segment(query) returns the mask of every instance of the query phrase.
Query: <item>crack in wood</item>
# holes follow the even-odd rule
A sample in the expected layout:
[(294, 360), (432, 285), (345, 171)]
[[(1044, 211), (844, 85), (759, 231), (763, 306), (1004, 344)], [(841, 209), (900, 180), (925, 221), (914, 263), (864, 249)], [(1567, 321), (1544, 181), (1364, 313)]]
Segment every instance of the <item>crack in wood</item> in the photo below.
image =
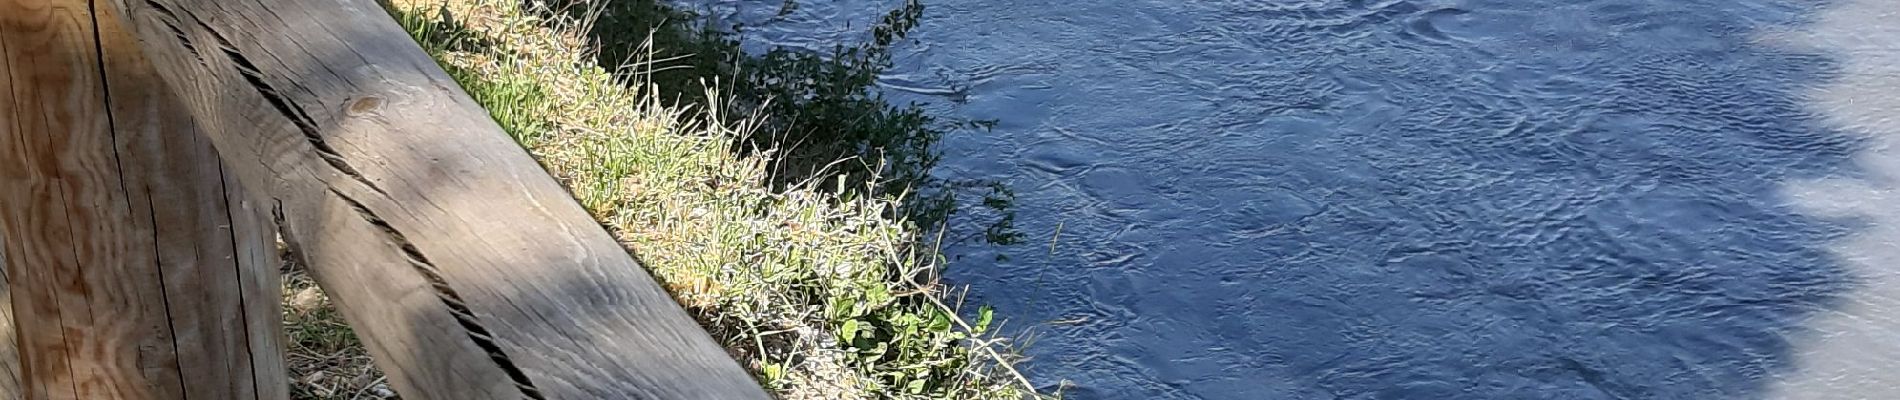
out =
[(282, 200), (273, 199), (273, 206), (271, 211), (272, 217), (272, 223), (275, 228), (279, 239), (284, 245), (283, 254), (286, 258), (278, 260), (282, 262), (293, 262), (306, 268), (311, 265), (300, 245), (301, 242), (297, 239), (286, 224)]
[[(112, 142), (111, 150), (113, 169), (118, 177), (118, 189), (129, 200), (135, 194), (128, 188), (125, 158), (122, 154), (119, 135), (122, 121), (115, 111), (113, 93), (114, 72), (108, 67), (107, 46), (105, 37), (100, 28), (100, 14), (95, 3), (89, 3), (88, 12), (91, 16), (93, 41), (99, 76), (100, 92), (106, 105), (103, 110)], [(170, 300), (171, 291), (161, 289), (159, 298), (164, 314), (172, 355), (182, 354), (179, 339), (179, 332), (173, 312), (178, 306)], [(156, 204), (153, 200), (153, 188), (148, 187), (142, 190), (145, 200), (146, 221), (154, 228), (150, 231), (151, 243), (156, 247), (168, 242), (159, 236), (159, 219)], [(158, 251), (153, 251), (151, 261), (154, 268), (163, 270), (168, 266)], [(169, 288), (165, 273), (154, 274), (159, 288)], [(186, 377), (180, 373), (178, 377), (179, 390), (184, 390), (188, 385)], [(131, 207), (128, 211), (135, 211), (137, 207)]]
[(240, 53), (232, 42), (210, 26), (194, 16), (192, 20), (216, 40), (227, 59), (231, 61), (245, 81), (276, 110), (296, 127), (308, 143), (312, 145), (321, 159), (339, 172), (381, 194), (388, 195), (347, 162), (337, 150), (327, 142), (318, 128), (315, 119), (302, 109), (294, 104), (275, 88), (266, 82), (260, 68), (256, 64)]
[(429, 281), (439, 300), (450, 309), (452, 315), (474, 343), (486, 352), (491, 360), (508, 375), (518, 389), (529, 399), (540, 400), (545, 399), (529, 378), (503, 351), (490, 332), (466, 305), (462, 297), (448, 284), (435, 265), (399, 231), (360, 202), (332, 188), (330, 192), (350, 205), (359, 216), (382, 231), (390, 241), (398, 246), (415, 271)]
[(198, 60), (200, 65), (206, 65), (205, 61), (202, 55), (183, 30), (178, 27), (179, 19), (176, 14), (161, 4), (151, 0), (145, 0), (145, 4), (168, 18), (159, 18), (158, 21), (166, 27), (176, 36), (180, 43), (187, 51), (191, 55)]
[[(265, 203), (290, 249), (336, 295), (338, 310), (363, 325), (358, 331), (401, 389), (416, 397), (544, 399), (549, 398), (770, 398), (750, 376), (721, 349), (572, 198), (473, 101), (387, 16), (326, 1), (244, 0), (111, 0), (131, 7), (143, 48), (198, 121), (247, 188), (281, 199), (281, 205)], [(519, 280), (523, 267), (585, 286), (551, 291), (544, 282)], [(455, 169), (457, 194), (438, 191), (445, 168)], [(467, 240), (470, 234), (521, 245), (499, 248)], [(188, 39), (200, 58), (170, 41)], [(444, 164), (444, 160), (481, 163), (480, 168)], [(165, 22), (174, 13), (173, 30), (153, 24)]]
[(173, 21), (159, 21), (172, 31), (179, 40), (181, 45), (186, 49), (188, 53), (198, 60), (200, 65), (205, 65), (206, 63), (202, 55), (196, 47), (188, 38), (188, 37)]
[(145, 4), (164, 15), (175, 21), (179, 20), (178, 15), (162, 4), (151, 0), (144, 0)]

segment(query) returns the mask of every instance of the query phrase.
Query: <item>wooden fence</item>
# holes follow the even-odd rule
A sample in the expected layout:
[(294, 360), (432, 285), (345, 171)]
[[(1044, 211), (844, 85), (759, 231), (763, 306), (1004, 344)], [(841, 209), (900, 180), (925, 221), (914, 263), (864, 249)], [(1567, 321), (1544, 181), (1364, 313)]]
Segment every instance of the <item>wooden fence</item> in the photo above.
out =
[(495, 124), (372, 0), (0, 0), (0, 211), (0, 268), (0, 399), (287, 399), (277, 275), (278, 239), (289, 246), (334, 300), (399, 393), (408, 399), (761, 399), (764, 392), (539, 165)]

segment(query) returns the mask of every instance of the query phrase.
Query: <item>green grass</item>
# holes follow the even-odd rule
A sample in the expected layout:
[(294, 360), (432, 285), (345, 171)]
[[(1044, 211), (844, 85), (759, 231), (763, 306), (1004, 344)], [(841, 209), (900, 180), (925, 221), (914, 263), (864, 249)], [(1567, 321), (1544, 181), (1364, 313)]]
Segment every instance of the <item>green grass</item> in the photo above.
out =
[[(495, 119), (634, 252), (646, 267), (776, 396), (787, 399), (909, 398), (1012, 399), (1036, 396), (1013, 368), (1010, 341), (996, 336), (992, 310), (958, 310), (950, 288), (937, 282), (941, 257), (917, 227), (900, 218), (905, 200), (868, 186), (878, 181), (821, 175), (788, 184), (770, 177), (773, 149), (739, 152), (733, 147), (758, 127), (758, 119), (731, 120), (719, 93), (706, 93), (696, 102), (666, 105), (641, 73), (614, 75), (598, 65), (585, 35), (588, 21), (553, 12), (524, 12), (516, 1), (424, 0), (389, 4), (392, 12)], [(333, 311), (318, 303), (286, 306), (292, 339), (303, 353), (361, 351)], [(299, 398), (351, 398), (376, 388), (362, 385), (357, 390), (300, 390)], [(300, 386), (310, 374), (361, 367), (319, 362), (293, 368)], [(311, 290), (305, 281), (291, 280), (290, 298)], [(660, 65), (634, 64), (623, 71), (657, 70)]]
[[(935, 118), (916, 104), (891, 102), (875, 87), (879, 77), (891, 67), (895, 49), (920, 22), (926, 7), (920, 0), (885, 1), (890, 8), (874, 23), (858, 28), (863, 34), (826, 49), (745, 46), (733, 31), (709, 25), (704, 19), (668, 6), (665, 0), (552, 0), (556, 4), (578, 6), (564, 14), (590, 19), (583, 34), (588, 41), (600, 44), (600, 66), (632, 80), (650, 82), (659, 97), (692, 103), (725, 102), (724, 116), (759, 116), (758, 127), (738, 139), (741, 150), (764, 149), (772, 151), (774, 182), (781, 184), (842, 177), (853, 183), (846, 187), (871, 193), (908, 193), (897, 212), (921, 226), (938, 227), (959, 211), (959, 204), (979, 198), (988, 209), (973, 219), (990, 222), (984, 238), (992, 244), (1015, 244), (1022, 234), (1013, 228), (1009, 200), (1013, 195), (1002, 182), (977, 179), (942, 179), (930, 173), (939, 161), (938, 141), (947, 134), (989, 130), (995, 122)], [(666, 59), (662, 68), (622, 68), (621, 60)], [(781, 17), (798, 9), (798, 0), (786, 0), (747, 7), (778, 7)], [(707, 96), (711, 88), (725, 96)]]

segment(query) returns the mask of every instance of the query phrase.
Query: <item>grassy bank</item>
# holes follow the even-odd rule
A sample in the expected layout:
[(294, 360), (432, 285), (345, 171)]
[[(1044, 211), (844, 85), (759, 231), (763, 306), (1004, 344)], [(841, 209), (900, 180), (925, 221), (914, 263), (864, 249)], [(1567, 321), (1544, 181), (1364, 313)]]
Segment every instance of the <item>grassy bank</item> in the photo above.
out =
[[(994, 321), (990, 310), (960, 310), (951, 289), (937, 283), (939, 255), (917, 228), (903, 219), (906, 201), (884, 186), (891, 180), (802, 170), (798, 180), (783, 179), (774, 147), (747, 140), (773, 117), (742, 119), (728, 107), (731, 96), (703, 92), (674, 105), (654, 83), (652, 71), (665, 71), (667, 61), (627, 65), (616, 75), (597, 63), (590, 13), (521, 9), (523, 2), (478, 0), (394, 0), (390, 10), (494, 117), (608, 227), (712, 334), (774, 394), (786, 399), (912, 398), (1015, 399), (1033, 395), (1012, 368), (1008, 342), (993, 335)], [(291, 336), (294, 397), (306, 399), (384, 398), (388, 391), (361, 348), (318, 289), (292, 267), (286, 277), (286, 319)], [(648, 49), (639, 55), (692, 50), (657, 34)]]

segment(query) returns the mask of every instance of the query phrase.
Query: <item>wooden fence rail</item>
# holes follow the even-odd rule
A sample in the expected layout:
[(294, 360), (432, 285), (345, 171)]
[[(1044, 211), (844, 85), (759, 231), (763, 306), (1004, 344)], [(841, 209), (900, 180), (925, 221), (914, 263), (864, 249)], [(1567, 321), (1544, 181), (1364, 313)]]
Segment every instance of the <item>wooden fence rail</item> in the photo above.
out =
[[(271, 234), (284, 240), (336, 303), (399, 393), (409, 399), (764, 399), (765, 393), (529, 155), (516, 144), (371, 0), (0, 0), (0, 44), (6, 55), (0, 113), (0, 235), (21, 356), (21, 390), (33, 399), (271, 399), (284, 397)], [(225, 370), (186, 371), (200, 361)], [(0, 348), (0, 373), (11, 367)]]

